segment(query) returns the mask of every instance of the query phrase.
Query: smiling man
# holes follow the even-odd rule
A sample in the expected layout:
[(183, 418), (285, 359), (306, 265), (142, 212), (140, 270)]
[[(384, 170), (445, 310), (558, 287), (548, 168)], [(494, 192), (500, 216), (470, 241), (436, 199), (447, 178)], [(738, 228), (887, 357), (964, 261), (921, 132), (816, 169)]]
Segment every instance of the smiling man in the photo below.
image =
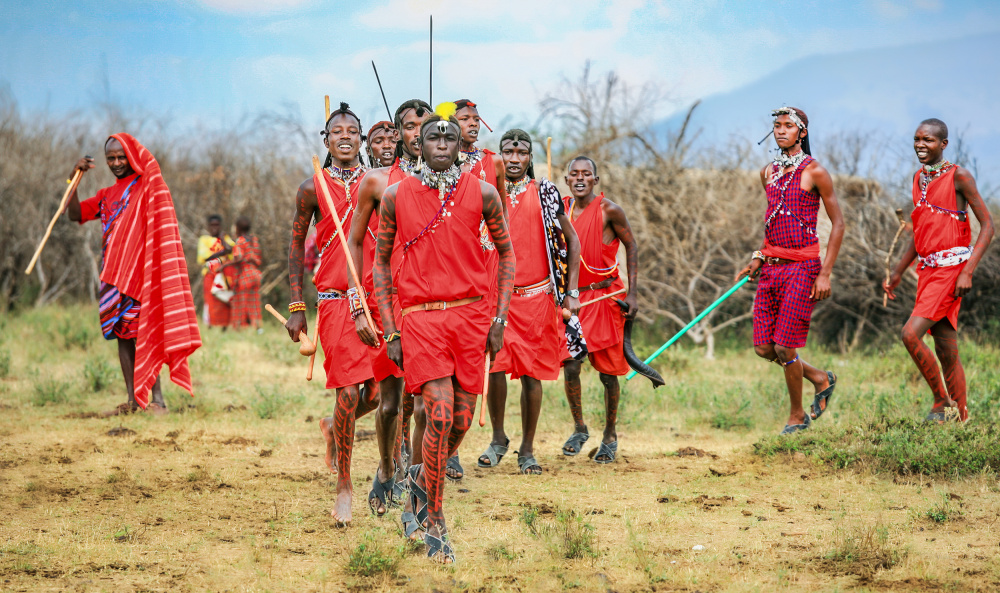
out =
[[(407, 538), (424, 528), (429, 557), (440, 562), (455, 562), (443, 512), (443, 490), (446, 459), (458, 447), (472, 422), (477, 394), (482, 393), (485, 355), (494, 355), (503, 347), (503, 334), (513, 283), (515, 262), (497, 190), (456, 166), (461, 129), (453, 116), (455, 104), (443, 104), (422, 125), (420, 135), (424, 166), (419, 177), (409, 177), (388, 188), (383, 196), (374, 271), (375, 295), (385, 328), (388, 355), (404, 372), (408, 388), (420, 390), (427, 418), (422, 447), (423, 463), (411, 466), (408, 472), (412, 508), (401, 516)], [(480, 220), (485, 219), (499, 256), (497, 302), (488, 302), (490, 274), (479, 237)], [(398, 330), (392, 308), (395, 290), (401, 309), (402, 325)], [(394, 257), (399, 257), (398, 269), (392, 270)], [(490, 312), (497, 311), (491, 322)]]
[[(516, 257), (516, 273), (503, 349), (499, 352), (491, 370), (488, 404), (493, 432), (492, 442), (477, 462), (479, 467), (494, 468), (506, 453), (510, 442), (504, 430), (505, 407), (507, 396), (506, 374), (521, 383), (521, 410), (522, 440), (518, 450), (518, 469), (521, 474), (541, 474), (543, 469), (533, 454), (533, 443), (543, 395), (541, 380), (554, 380), (558, 378), (565, 338), (560, 307), (556, 306), (560, 293), (551, 276), (549, 232), (561, 234), (557, 240), (566, 246), (568, 261), (568, 293), (560, 304), (575, 314), (579, 308), (577, 285), (579, 269), (579, 241), (565, 211), (557, 189), (549, 180), (535, 181), (533, 172), (531, 138), (524, 130), (511, 129), (501, 137), (500, 152), (505, 165), (510, 238)], [(552, 204), (559, 227), (550, 229), (545, 221), (543, 196)]]
[[(637, 244), (626, 216), (621, 207), (594, 191), (599, 182), (596, 163), (587, 156), (579, 156), (571, 161), (565, 179), (573, 195), (566, 198), (565, 206), (580, 242), (579, 295), (583, 300), (590, 301), (623, 288), (617, 257), (619, 245), (624, 245), (629, 283), (624, 303), (628, 309), (624, 310), (611, 298), (580, 309), (579, 316), (587, 343), (589, 361), (599, 373), (604, 390), (606, 420), (602, 442), (593, 460), (602, 465), (616, 460), (618, 444), (616, 426), (620, 389), (617, 377), (627, 374), (630, 369), (623, 353), (625, 318), (634, 318), (637, 312)], [(563, 455), (576, 456), (590, 436), (583, 418), (580, 376), (581, 362), (567, 358), (564, 363), (565, 390), (576, 429), (563, 446)]]
[(380, 121), (371, 127), (367, 135), (367, 141), (371, 162), (374, 167), (391, 167), (395, 160), (395, 147), (399, 138), (393, 123), (388, 121)]
[[(913, 235), (904, 254), (883, 289), (892, 298), (905, 270), (917, 259), (919, 280), (914, 308), (902, 331), (902, 341), (931, 389), (934, 400), (927, 421), (945, 422), (949, 408), (957, 407), (957, 418), (963, 422), (969, 419), (966, 381), (957, 346), (957, 318), (963, 296), (971, 290), (973, 273), (993, 238), (994, 228), (991, 215), (978, 191), (975, 180), (969, 171), (944, 159), (943, 153), (948, 144), (948, 127), (940, 119), (926, 119), (920, 125), (914, 134), (914, 149), (922, 168), (914, 175), (912, 189), (914, 209), (912, 213)], [(968, 213), (970, 207), (982, 227), (975, 243), (971, 245), (971, 229)], [(929, 331), (933, 335), (937, 362), (922, 339)], [(941, 369), (944, 374), (944, 385), (941, 379)]]
[[(386, 188), (401, 181), (415, 172), (417, 159), (413, 151), (419, 148), (419, 126), (431, 113), (430, 105), (420, 100), (412, 100), (404, 103), (397, 109), (395, 116), (396, 126), (403, 131), (399, 157), (389, 163), (393, 166), (370, 170), (358, 188), (355, 215), (351, 224), (348, 243), (355, 269), (361, 271), (364, 295), (360, 294), (352, 279), (348, 277), (350, 314), (354, 324), (354, 332), (367, 347), (374, 379), (378, 384), (379, 403), (376, 413), (376, 431), (380, 460), (369, 496), (369, 503), (379, 517), (385, 513), (388, 504), (399, 503), (404, 490), (405, 466), (399, 450), (402, 443), (397, 437), (400, 406), (404, 384), (402, 370), (387, 356), (385, 342), (376, 338), (383, 332), (383, 324), (374, 296), (373, 265), (376, 235), (379, 223), (379, 207)], [(371, 329), (363, 313), (360, 298), (366, 298), (376, 327)], [(401, 322), (398, 299), (393, 298), (393, 309), (397, 327)], [(384, 154), (389, 142), (372, 144), (369, 136), (370, 146)], [(417, 416), (417, 431), (422, 437), (424, 422), (422, 413)], [(395, 139), (395, 128), (389, 128), (392, 133), (381, 134), (375, 138)], [(413, 398), (407, 396), (409, 413), (413, 413)], [(392, 141), (392, 155), (396, 155), (396, 142)]]
[[(191, 393), (192, 387), (187, 358), (201, 345), (173, 201), (156, 160), (131, 134), (119, 133), (108, 138), (105, 144), (106, 163), (117, 180), (114, 185), (100, 189), (94, 197), (80, 202), (74, 189), (67, 210), (69, 219), (82, 224), (91, 220), (100, 220), (103, 228), (99, 302), (101, 332), (107, 340), (117, 340), (119, 358), (128, 396), (127, 401), (103, 415), (108, 416), (131, 413), (139, 409), (161, 414), (168, 412), (160, 388), (159, 371), (164, 363), (170, 364), (170, 379)], [(74, 171), (86, 172), (95, 166), (91, 157), (83, 157), (75, 164)]]
[[(322, 133), (328, 154), (324, 167), (327, 175), (317, 175), (303, 181), (298, 190), (289, 251), (289, 276), (292, 300), (286, 327), (292, 340), (298, 342), (299, 334), (308, 330), (302, 291), (304, 244), (311, 221), (316, 218), (317, 240), (320, 250), (320, 264), (314, 279), (318, 291), (317, 320), (319, 340), (324, 350), (324, 368), (327, 377), (326, 388), (336, 390), (336, 405), (332, 425), (325, 418), (320, 427), (327, 439), (327, 462), (331, 470), (338, 472), (336, 503), (331, 515), (339, 524), (351, 523), (352, 486), (350, 468), (356, 419), (375, 407), (374, 401), (360, 401), (359, 384), (366, 383), (368, 394), (374, 396), (375, 386), (367, 347), (356, 337), (348, 300), (348, 272), (347, 261), (326, 201), (317, 198), (319, 183), (325, 183), (344, 229), (350, 228), (357, 203), (358, 190), (367, 172), (360, 161), (361, 127), (359, 119), (343, 101), (337, 110), (332, 112)], [(336, 457), (336, 466), (330, 456), (334, 450)]]
[[(507, 214), (507, 201), (504, 162), (501, 156), (489, 150), (476, 147), (482, 123), (477, 104), (467, 99), (461, 99), (455, 102), (457, 109), (455, 116), (462, 129), (459, 160), (463, 172), (468, 172), (496, 188), (501, 200), (505, 217)], [(487, 255), (488, 265), (492, 271), (491, 276), (495, 278), (498, 259), (484, 220), (480, 228), (481, 243)], [(457, 453), (448, 460), (446, 475), (450, 479), (458, 481), (465, 475)], [(497, 374), (490, 377), (489, 393), (501, 389), (506, 390), (506, 383), (503, 375)], [(490, 302), (494, 302), (497, 288), (494, 284), (491, 288)]]
[[(834, 373), (817, 369), (800, 358), (797, 349), (805, 347), (814, 303), (830, 296), (830, 277), (843, 238), (844, 223), (829, 173), (810, 155), (807, 116), (803, 111), (792, 107), (782, 107), (772, 112), (774, 137), (780, 151), (776, 159), (761, 170), (760, 177), (768, 203), (764, 226), (764, 240), (760, 250), (754, 252), (748, 265), (736, 276), (737, 280), (748, 273), (752, 279), (759, 278), (753, 309), (754, 348), (757, 355), (783, 367), (790, 403), (790, 416), (781, 434), (789, 434), (805, 429), (826, 410), (836, 382)], [(821, 263), (816, 223), (821, 200), (832, 223), (825, 260)], [(810, 415), (802, 407), (803, 377), (813, 383), (816, 392)]]

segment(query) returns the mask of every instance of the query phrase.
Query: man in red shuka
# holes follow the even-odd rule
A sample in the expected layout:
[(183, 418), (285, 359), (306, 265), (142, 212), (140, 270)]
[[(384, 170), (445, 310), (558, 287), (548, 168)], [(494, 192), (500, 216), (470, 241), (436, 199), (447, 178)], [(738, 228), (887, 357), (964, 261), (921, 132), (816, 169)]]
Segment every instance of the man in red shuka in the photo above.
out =
[[(300, 332), (307, 331), (306, 307), (302, 299), (303, 260), (305, 239), (311, 222), (316, 217), (317, 238), (320, 249), (320, 264), (314, 279), (318, 292), (318, 336), (324, 351), (324, 368), (327, 378), (326, 388), (336, 390), (337, 398), (333, 421), (333, 438), (336, 442), (336, 465), (330, 457), (333, 446), (327, 445), (327, 463), (331, 470), (338, 473), (336, 503), (331, 515), (338, 523), (347, 524), (352, 520), (351, 505), (353, 493), (350, 466), (355, 429), (355, 420), (376, 407), (378, 401), (361, 400), (358, 384), (366, 384), (366, 394), (374, 398), (376, 392), (368, 352), (355, 333), (348, 300), (348, 266), (327, 201), (318, 197), (319, 183), (325, 183), (345, 232), (352, 223), (358, 192), (366, 171), (359, 158), (361, 139), (361, 122), (345, 102), (332, 113), (322, 134), (329, 153), (324, 168), (326, 173), (305, 180), (298, 189), (289, 255), (289, 273), (292, 301), (286, 326), (291, 339), (298, 342)], [(321, 422), (321, 429), (328, 439), (328, 433)]]
[[(375, 246), (374, 238), (378, 230), (380, 201), (386, 188), (413, 174), (418, 159), (411, 153), (418, 138), (420, 123), (431, 114), (431, 107), (420, 99), (404, 102), (397, 110), (395, 118), (404, 135), (399, 151), (401, 155), (387, 166), (369, 171), (360, 185), (357, 197), (357, 205), (348, 240), (355, 267), (361, 275), (365, 293), (376, 329), (369, 326), (361, 308), (360, 296), (350, 277), (351, 311), (356, 335), (367, 345), (375, 381), (378, 382), (379, 405), (376, 411), (376, 430), (380, 461), (369, 497), (369, 503), (379, 516), (384, 515), (387, 504), (399, 504), (404, 491), (405, 467), (400, 454), (401, 438), (397, 438), (400, 404), (404, 386), (402, 370), (387, 356), (385, 342), (376, 338), (382, 333), (382, 322), (374, 295), (373, 265)], [(393, 308), (397, 326), (401, 323), (398, 299), (393, 298)], [(423, 415), (417, 416), (418, 434), (423, 435)], [(413, 398), (407, 395), (411, 414)], [(397, 256), (393, 266), (394, 271), (399, 264)]]
[(399, 138), (395, 127), (392, 122), (384, 121), (380, 121), (371, 127), (367, 135), (367, 142), (369, 150), (369, 156), (373, 167), (391, 167), (396, 158), (395, 153), (395, 147)]
[[(773, 134), (780, 151), (778, 157), (759, 172), (768, 203), (764, 226), (763, 246), (752, 255), (751, 261), (735, 278), (748, 274), (754, 279), (760, 274), (753, 307), (753, 327), (755, 354), (783, 366), (790, 402), (790, 416), (781, 434), (789, 434), (805, 429), (825, 411), (836, 382), (834, 373), (815, 368), (800, 358), (797, 349), (805, 347), (814, 303), (830, 296), (830, 275), (840, 247), (844, 231), (843, 218), (834, 191), (831, 176), (810, 155), (806, 114), (797, 108), (783, 107), (773, 111)], [(821, 263), (816, 223), (821, 200), (832, 223), (825, 260)], [(810, 415), (802, 407), (803, 377), (811, 382), (816, 390)]]
[[(499, 196), (492, 186), (461, 170), (456, 164), (461, 130), (453, 116), (455, 105), (445, 103), (420, 127), (421, 149), (425, 164), (420, 177), (410, 177), (387, 189), (381, 203), (379, 232), (374, 272), (375, 294), (385, 329), (388, 355), (404, 372), (408, 387), (420, 390), (427, 422), (422, 443), (423, 464), (413, 465), (408, 472), (411, 495), (410, 509), (402, 515), (405, 536), (413, 538), (422, 527), (429, 557), (442, 563), (456, 560), (447, 532), (443, 510), (444, 471), (447, 458), (456, 450), (472, 423), (477, 395), (483, 391), (485, 356), (495, 355), (502, 347), (504, 329), (513, 283), (515, 262)], [(487, 302), (491, 279), (479, 238), (480, 221), (485, 219), (499, 256), (497, 303)], [(396, 287), (402, 316), (401, 332), (396, 328), (391, 295)], [(391, 259), (395, 250), (403, 252), (397, 273), (391, 273)]]
[[(80, 202), (76, 192), (72, 193), (67, 207), (68, 219), (82, 223), (100, 219), (103, 228), (99, 304), (101, 331), (107, 340), (117, 340), (119, 357), (128, 396), (127, 401), (104, 415), (126, 414), (141, 409), (156, 413), (168, 412), (160, 388), (159, 371), (164, 363), (170, 365), (170, 380), (194, 394), (187, 359), (201, 344), (177, 221), (169, 191), (154, 156), (130, 134), (118, 133), (108, 138), (105, 144), (106, 163), (117, 180), (114, 185), (100, 189), (94, 197)], [(74, 167), (83, 173), (94, 167), (92, 157), (82, 157)]]
[[(637, 312), (637, 244), (623, 208), (593, 191), (599, 182), (596, 163), (588, 157), (580, 155), (571, 161), (565, 178), (572, 195), (563, 199), (580, 243), (579, 291), (569, 291), (569, 296), (589, 301), (623, 288), (617, 258), (619, 244), (625, 247), (629, 286), (624, 300), (627, 310), (623, 310), (614, 300), (609, 298), (580, 309), (579, 317), (587, 343), (589, 361), (598, 372), (604, 389), (606, 420), (602, 442), (593, 460), (600, 464), (612, 463), (616, 458), (618, 445), (616, 427), (620, 388), (617, 377), (627, 374), (630, 369), (623, 353), (625, 318), (634, 318)], [(564, 363), (565, 390), (576, 429), (563, 446), (563, 455), (576, 456), (590, 436), (583, 419), (580, 374), (582, 362), (568, 358)]]
[[(914, 209), (912, 214), (913, 236), (903, 256), (883, 288), (891, 300), (906, 268), (915, 260), (919, 260), (917, 296), (913, 311), (902, 332), (902, 341), (931, 389), (934, 401), (926, 420), (936, 422), (948, 420), (947, 411), (957, 407), (957, 418), (964, 422), (969, 418), (965, 375), (957, 347), (957, 318), (962, 298), (971, 289), (973, 273), (995, 234), (992, 219), (969, 171), (944, 159), (943, 153), (948, 143), (948, 128), (940, 119), (928, 119), (921, 122), (914, 135), (914, 149), (922, 167), (914, 176), (912, 190)], [(971, 230), (967, 208), (971, 208), (981, 226), (975, 245), (971, 246)], [(933, 335), (936, 353), (944, 374), (943, 385), (937, 362), (922, 338), (929, 332)]]
[[(477, 104), (467, 99), (460, 99), (455, 102), (457, 109), (455, 116), (462, 129), (459, 163), (463, 172), (468, 172), (496, 188), (507, 217), (507, 199), (505, 183), (504, 163), (501, 156), (487, 149), (481, 149), (475, 146), (482, 124)], [(484, 220), (480, 228), (481, 241), (487, 256), (487, 261), (491, 274), (491, 278), (496, 278), (498, 259)], [(447, 461), (446, 476), (453, 481), (459, 480), (465, 475), (457, 452)], [(493, 374), (489, 380), (489, 393), (501, 389), (506, 390), (506, 378), (501, 374)], [(493, 284), (489, 299), (491, 303), (495, 301), (497, 286)]]
[[(533, 175), (531, 138), (524, 130), (512, 129), (501, 137), (500, 151), (505, 164), (509, 230), (516, 257), (516, 273), (503, 349), (499, 352), (491, 370), (490, 387), (487, 399), (493, 431), (492, 442), (478, 460), (478, 467), (494, 468), (506, 453), (510, 442), (504, 430), (505, 405), (507, 398), (506, 374), (521, 381), (521, 410), (522, 440), (518, 450), (518, 467), (521, 474), (541, 474), (542, 468), (533, 455), (533, 443), (543, 395), (541, 380), (558, 379), (565, 339), (561, 311), (555, 302), (542, 200), (544, 194), (554, 205), (568, 251), (568, 288), (576, 293), (579, 268), (579, 242), (556, 188), (549, 180), (536, 181)], [(577, 299), (567, 295), (562, 305), (575, 314), (579, 308)]]

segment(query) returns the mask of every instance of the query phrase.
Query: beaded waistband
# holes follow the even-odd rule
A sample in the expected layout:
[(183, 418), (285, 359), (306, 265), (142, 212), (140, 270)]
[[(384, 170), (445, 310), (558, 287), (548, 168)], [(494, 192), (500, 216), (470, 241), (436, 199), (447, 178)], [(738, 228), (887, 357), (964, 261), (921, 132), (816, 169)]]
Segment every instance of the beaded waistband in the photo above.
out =
[(517, 296), (527, 297), (539, 294), (552, 292), (552, 282), (547, 278), (547, 279), (531, 285), (520, 287), (515, 286), (513, 289), (513, 294)]
[(337, 300), (346, 298), (344, 291), (332, 290), (331, 291), (318, 293), (317, 300), (319, 302), (330, 300)]

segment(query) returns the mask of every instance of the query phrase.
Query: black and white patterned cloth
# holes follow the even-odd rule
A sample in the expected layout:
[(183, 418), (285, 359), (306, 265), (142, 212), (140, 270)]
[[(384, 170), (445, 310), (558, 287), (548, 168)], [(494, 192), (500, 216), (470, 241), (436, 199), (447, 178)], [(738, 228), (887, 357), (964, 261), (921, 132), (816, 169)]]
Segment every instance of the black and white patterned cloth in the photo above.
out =
[[(536, 180), (541, 207), (546, 246), (548, 252), (550, 272), (555, 292), (556, 303), (562, 305), (568, 289), (568, 252), (566, 239), (558, 217), (566, 212), (558, 190), (552, 182), (546, 179)], [(574, 314), (565, 324), (569, 355), (578, 360), (584, 359), (588, 352), (582, 326), (578, 317)]]

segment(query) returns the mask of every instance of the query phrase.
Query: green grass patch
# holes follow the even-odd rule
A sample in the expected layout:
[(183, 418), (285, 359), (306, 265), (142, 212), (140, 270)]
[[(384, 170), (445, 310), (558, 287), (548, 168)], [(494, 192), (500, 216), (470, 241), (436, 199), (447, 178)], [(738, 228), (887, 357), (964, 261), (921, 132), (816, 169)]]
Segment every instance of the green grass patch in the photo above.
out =
[(0, 351), (0, 379), (6, 378), (10, 375), (12, 368), (12, 357), (10, 351), (3, 347)]
[(93, 392), (99, 392), (111, 386), (119, 374), (120, 371), (113, 366), (106, 358), (94, 356), (87, 359), (84, 365), (83, 372), (85, 383)]
[(33, 384), (32, 397), (32, 403), (36, 406), (40, 406), (64, 404), (71, 400), (72, 392), (72, 383), (49, 377), (51, 378), (40, 379)]
[(380, 575), (395, 576), (398, 570), (400, 563), (406, 552), (407, 548), (406, 543), (391, 547), (385, 542), (384, 533), (378, 538), (371, 532), (366, 532), (362, 537), (362, 541), (352, 550), (347, 562), (346, 571), (352, 575), (364, 577), (371, 577)]
[(859, 576), (864, 580), (870, 579), (878, 570), (892, 568), (901, 562), (908, 554), (908, 550), (897, 545), (890, 540), (888, 527), (880, 523), (872, 525), (863, 525), (849, 529), (839, 528), (835, 531), (833, 538), (834, 546), (826, 555), (827, 559), (837, 564), (840, 569)]
[(282, 394), (277, 386), (263, 387), (259, 385), (255, 385), (256, 397), (251, 403), (251, 407), (260, 419), (273, 419), (282, 414), (285, 410), (303, 403), (305, 398), (301, 394), (289, 395)]
[(940, 477), (956, 477), (995, 472), (1000, 468), (1000, 425), (991, 422), (983, 423), (937, 425), (907, 418), (897, 419), (883, 418), (854, 427), (827, 427), (800, 432), (786, 437), (776, 435), (766, 436), (753, 445), (755, 455), (765, 457), (800, 452), (838, 468), (866, 466), (878, 471), (903, 475), (919, 474)]

